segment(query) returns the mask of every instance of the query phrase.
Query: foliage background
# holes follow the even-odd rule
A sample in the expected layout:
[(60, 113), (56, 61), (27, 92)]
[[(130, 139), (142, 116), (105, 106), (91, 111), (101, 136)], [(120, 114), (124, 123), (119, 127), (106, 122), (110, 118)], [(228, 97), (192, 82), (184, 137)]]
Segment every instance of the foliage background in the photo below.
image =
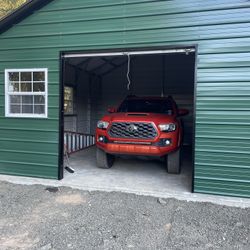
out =
[(6, 15), (26, 2), (28, 1), (26, 0), (0, 0), (0, 19), (4, 17)]

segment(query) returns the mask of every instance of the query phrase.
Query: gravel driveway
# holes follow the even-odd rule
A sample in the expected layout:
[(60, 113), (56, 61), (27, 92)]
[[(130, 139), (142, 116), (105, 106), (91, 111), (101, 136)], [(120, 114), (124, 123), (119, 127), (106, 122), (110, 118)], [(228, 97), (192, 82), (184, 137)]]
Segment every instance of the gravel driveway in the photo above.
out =
[(42, 250), (53, 249), (63, 250), (70, 249), (183, 249), (250, 249), (250, 208), (243, 209), (216, 205), (208, 203), (187, 202), (170, 199), (160, 200), (155, 198), (115, 192), (111, 193), (101, 192), (86, 192), (63, 187), (58, 189), (37, 185), (29, 186), (12, 184), (0, 181), (0, 250), (12, 249), (38, 249)]

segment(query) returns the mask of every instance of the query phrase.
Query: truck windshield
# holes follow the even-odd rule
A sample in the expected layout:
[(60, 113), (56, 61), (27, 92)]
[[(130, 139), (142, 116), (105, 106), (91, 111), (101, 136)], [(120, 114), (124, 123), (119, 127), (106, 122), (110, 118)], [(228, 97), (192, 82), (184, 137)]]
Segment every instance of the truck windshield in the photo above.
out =
[(172, 103), (170, 101), (166, 100), (150, 100), (136, 99), (132, 99), (130, 100), (124, 100), (118, 109), (118, 112), (129, 112), (156, 113), (172, 115), (173, 111)]

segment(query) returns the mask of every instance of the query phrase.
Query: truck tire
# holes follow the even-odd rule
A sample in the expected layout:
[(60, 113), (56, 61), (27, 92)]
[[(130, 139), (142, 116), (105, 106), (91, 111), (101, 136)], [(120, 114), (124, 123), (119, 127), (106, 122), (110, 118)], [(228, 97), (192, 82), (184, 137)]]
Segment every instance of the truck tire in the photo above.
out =
[(107, 169), (111, 168), (114, 162), (115, 157), (112, 155), (108, 154), (102, 150), (98, 148), (96, 148), (96, 162), (98, 167), (100, 168)]
[(166, 156), (167, 172), (173, 174), (179, 174), (181, 170), (180, 153), (180, 149), (179, 149), (176, 151), (171, 153)]

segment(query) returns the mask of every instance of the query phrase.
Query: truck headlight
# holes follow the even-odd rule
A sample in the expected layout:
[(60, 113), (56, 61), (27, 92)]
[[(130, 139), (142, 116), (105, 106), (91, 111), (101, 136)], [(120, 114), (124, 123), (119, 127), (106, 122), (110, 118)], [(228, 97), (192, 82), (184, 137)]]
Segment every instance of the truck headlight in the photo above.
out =
[(159, 127), (160, 131), (165, 132), (171, 132), (176, 130), (176, 124), (172, 123), (168, 123), (170, 124), (161, 124), (157, 126)]
[(103, 129), (107, 129), (108, 125), (109, 127), (109, 122), (103, 121), (98, 121), (97, 126), (97, 128)]

